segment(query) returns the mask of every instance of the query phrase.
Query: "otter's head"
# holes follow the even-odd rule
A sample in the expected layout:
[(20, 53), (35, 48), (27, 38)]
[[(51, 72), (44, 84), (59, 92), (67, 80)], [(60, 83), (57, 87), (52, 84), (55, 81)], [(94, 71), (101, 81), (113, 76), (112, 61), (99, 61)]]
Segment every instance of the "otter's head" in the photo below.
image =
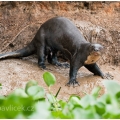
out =
[(102, 45), (98, 44), (91, 44), (89, 48), (89, 55), (88, 55), (86, 60), (85, 63), (86, 64), (92, 64), (97, 62), (101, 56), (103, 52), (103, 48), (104, 49)]
[(97, 56), (99, 56), (97, 55), (101, 56), (103, 52), (104, 48), (102, 45), (98, 44), (91, 44), (90, 47), (90, 56), (91, 54)]

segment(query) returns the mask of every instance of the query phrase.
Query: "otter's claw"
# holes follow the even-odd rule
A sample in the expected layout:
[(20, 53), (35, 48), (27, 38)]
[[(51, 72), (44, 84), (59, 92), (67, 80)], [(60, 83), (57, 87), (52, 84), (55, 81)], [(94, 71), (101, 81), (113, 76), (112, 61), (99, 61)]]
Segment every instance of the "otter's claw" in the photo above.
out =
[(114, 79), (114, 76), (110, 75), (112, 74), (106, 73), (103, 77), (103, 79)]
[(65, 62), (66, 63), (62, 63), (58, 62), (56, 65), (61, 67), (70, 68), (70, 67), (69, 63)]
[(70, 68), (70, 67), (69, 63), (68, 63), (64, 62), (66, 63), (61, 63), (62, 67), (69, 68)]
[(68, 86), (70, 87), (72, 84), (74, 88), (76, 85), (80, 86), (78, 82), (79, 81), (74, 80), (71, 80), (65, 85)]

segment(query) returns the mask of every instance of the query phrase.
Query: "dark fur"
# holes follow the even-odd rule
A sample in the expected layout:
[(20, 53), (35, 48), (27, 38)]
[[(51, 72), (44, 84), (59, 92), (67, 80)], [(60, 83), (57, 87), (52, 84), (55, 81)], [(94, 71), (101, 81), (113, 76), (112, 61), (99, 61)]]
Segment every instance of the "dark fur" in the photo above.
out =
[[(102, 77), (104, 77), (104, 74), (101, 72), (96, 63), (95, 63), (91, 65), (85, 65), (84, 63), (87, 58), (87, 56), (91, 53), (94, 48), (94, 51), (97, 47), (98, 51), (99, 49), (100, 48), (95, 46), (97, 45), (93, 44), (92, 44), (86, 41), (77, 28), (69, 19), (62, 17), (56, 17), (47, 21), (43, 24), (41, 26), (34, 38), (28, 46), (20, 50), (14, 51), (16, 52), (11, 52), (3, 54), (0, 55), (0, 59), (14, 57), (25, 57), (30, 55), (36, 52), (38, 57), (38, 63), (40, 67), (45, 68), (45, 57), (47, 54), (48, 58), (48, 62), (56, 64), (61, 64), (57, 61), (57, 57), (56, 55), (58, 51), (61, 51), (70, 61), (70, 69), (69, 76), (70, 78), (68, 84), (73, 84), (78, 83), (76, 80), (77, 71), (78, 71), (80, 67), (84, 66), (90, 71), (96, 75), (98, 75)], [(52, 55), (50, 54), (51, 52), (52, 54)]]

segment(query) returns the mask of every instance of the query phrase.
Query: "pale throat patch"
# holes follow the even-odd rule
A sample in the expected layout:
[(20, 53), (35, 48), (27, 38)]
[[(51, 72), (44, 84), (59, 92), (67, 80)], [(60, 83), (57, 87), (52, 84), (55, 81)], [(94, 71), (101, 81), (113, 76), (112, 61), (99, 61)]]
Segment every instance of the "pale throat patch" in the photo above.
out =
[(97, 62), (101, 56), (98, 54), (99, 55), (91, 54), (87, 57), (87, 61), (86, 59), (85, 64), (92, 64)]

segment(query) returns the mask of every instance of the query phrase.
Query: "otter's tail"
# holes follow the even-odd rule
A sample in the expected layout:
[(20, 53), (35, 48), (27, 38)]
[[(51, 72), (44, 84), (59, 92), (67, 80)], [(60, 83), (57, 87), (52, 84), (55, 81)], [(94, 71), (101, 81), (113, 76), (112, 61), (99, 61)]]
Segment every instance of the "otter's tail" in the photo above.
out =
[(19, 50), (11, 52), (7, 52), (7, 53), (0, 54), (0, 59), (13, 58), (26, 57), (30, 55), (34, 54), (35, 50), (35, 48), (33, 44), (29, 44), (29, 45)]

